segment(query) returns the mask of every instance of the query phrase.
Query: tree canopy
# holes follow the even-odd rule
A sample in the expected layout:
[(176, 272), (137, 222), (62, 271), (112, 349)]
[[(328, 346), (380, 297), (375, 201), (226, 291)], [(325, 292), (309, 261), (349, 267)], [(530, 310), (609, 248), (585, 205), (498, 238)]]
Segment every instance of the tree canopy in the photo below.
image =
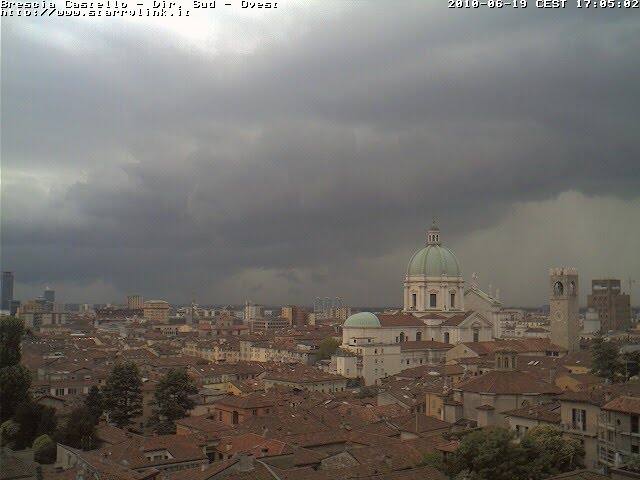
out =
[(35, 439), (32, 445), (34, 452), (34, 460), (39, 463), (44, 464), (50, 464), (54, 463), (56, 459), (57, 449), (56, 443), (53, 440), (49, 435), (42, 435)]
[(430, 453), (425, 455), (422, 463), (435, 467), (451, 478), (464, 478), (470, 480), (541, 480), (560, 473), (571, 471), (584, 465), (584, 451), (577, 441), (562, 437), (562, 432), (554, 427), (536, 426), (529, 430), (520, 441), (516, 441), (514, 432), (504, 428), (497, 428), (487, 431), (478, 431), (465, 435), (457, 452), (451, 456), (445, 457), (438, 453)]
[(563, 437), (562, 432), (558, 429), (551, 426), (538, 426), (529, 429), (522, 439), (521, 445), (526, 449), (535, 453), (529, 465), (533, 473), (533, 478), (544, 478), (584, 467), (584, 460), (585, 452), (577, 440), (571, 438)]
[(87, 406), (78, 406), (71, 411), (69, 415), (57, 431), (56, 438), (59, 443), (78, 449), (86, 450), (90, 450), (96, 447), (98, 442), (96, 436), (95, 418)]
[(115, 365), (103, 391), (104, 395), (104, 407), (108, 414), (110, 421), (114, 422), (119, 428), (123, 428), (133, 423), (132, 419), (142, 414), (142, 392), (141, 394), (142, 381), (137, 367), (133, 362)]
[(594, 340), (593, 347), (592, 373), (605, 378), (612, 382), (617, 382), (623, 378), (624, 365), (619, 354), (618, 345), (613, 342), (606, 342), (602, 337), (598, 337)]
[(0, 319), (0, 368), (8, 367), (18, 365), (21, 359), (21, 343), (26, 333), (23, 321), (15, 317), (10, 316)]
[(53, 435), (57, 426), (57, 421), (55, 409), (29, 400), (17, 406), (11, 420), (19, 425), (19, 430), (13, 439), (14, 448), (19, 449), (29, 448), (36, 437), (44, 435)]
[(85, 399), (84, 405), (89, 413), (93, 419), (94, 424), (98, 424), (98, 420), (103, 414), (105, 409), (104, 404), (104, 397), (98, 386), (93, 385), (90, 389)]
[(319, 351), (321, 358), (325, 359), (329, 358), (334, 354), (335, 354), (337, 350), (340, 345), (340, 342), (332, 337), (325, 337), (319, 344)]
[(154, 392), (154, 396), (157, 408), (154, 414), (154, 420), (156, 432), (162, 434), (172, 433), (176, 430), (173, 421), (186, 417), (188, 413), (196, 404), (190, 397), (198, 392), (195, 382), (188, 374), (184, 368), (175, 367), (170, 369), (157, 385)]
[(18, 405), (30, 401), (29, 390), (31, 383), (31, 373), (26, 366), (20, 365), (21, 357), (21, 343), (25, 335), (24, 323), (19, 319), (14, 317), (2, 317), (0, 321), (0, 422), (4, 422), (13, 416)]

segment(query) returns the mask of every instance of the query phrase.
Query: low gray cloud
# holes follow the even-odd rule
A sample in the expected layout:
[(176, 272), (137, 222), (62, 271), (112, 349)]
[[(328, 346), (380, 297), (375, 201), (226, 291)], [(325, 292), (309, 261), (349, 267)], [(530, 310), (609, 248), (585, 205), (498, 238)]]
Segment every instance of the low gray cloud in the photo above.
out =
[[(582, 192), (586, 201), (573, 203), (575, 209), (594, 208), (586, 199), (620, 198), (626, 215), (637, 213), (640, 178), (639, 120), (640, 34), (637, 12), (619, 10), (591, 12), (570, 8), (565, 11), (455, 11), (433, 2), (324, 2), (280, 11), (269, 19), (234, 17), (233, 38), (221, 39), (219, 26), (203, 30), (202, 44), (160, 27), (132, 23), (110, 24), (69, 21), (43, 25), (50, 36), (34, 34), (37, 23), (23, 19), (3, 19), (2, 56), (2, 267), (14, 269), (26, 295), (45, 283), (67, 286), (67, 300), (116, 301), (130, 290), (185, 303), (194, 292), (201, 302), (234, 303), (250, 298), (256, 301), (311, 304), (316, 295), (339, 295), (352, 304), (390, 305), (400, 303), (400, 284), (407, 259), (424, 241), (426, 226), (437, 215), (449, 244), (459, 245), (466, 264), (488, 270), (482, 275), (507, 282), (516, 267), (510, 262), (482, 262), (469, 258), (469, 242), (482, 231), (500, 228), (522, 204), (554, 206), (564, 191)], [(535, 267), (563, 260), (541, 250), (520, 274), (543, 288), (520, 286), (508, 292), (517, 303), (543, 303), (545, 281)], [(508, 235), (491, 237), (493, 256), (502, 243), (508, 252), (527, 221)], [(577, 246), (579, 264), (603, 263), (585, 250), (586, 240)], [(568, 232), (548, 232), (562, 243)], [(544, 215), (530, 218), (544, 229)], [(601, 252), (611, 239), (600, 238)]]

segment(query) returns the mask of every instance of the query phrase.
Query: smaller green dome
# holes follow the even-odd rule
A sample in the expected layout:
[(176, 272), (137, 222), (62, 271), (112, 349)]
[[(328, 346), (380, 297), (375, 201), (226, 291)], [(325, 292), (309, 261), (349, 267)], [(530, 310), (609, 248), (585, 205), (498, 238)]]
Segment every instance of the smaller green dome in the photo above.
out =
[(375, 314), (368, 312), (360, 312), (349, 316), (343, 325), (343, 327), (380, 327), (381, 324), (378, 318)]

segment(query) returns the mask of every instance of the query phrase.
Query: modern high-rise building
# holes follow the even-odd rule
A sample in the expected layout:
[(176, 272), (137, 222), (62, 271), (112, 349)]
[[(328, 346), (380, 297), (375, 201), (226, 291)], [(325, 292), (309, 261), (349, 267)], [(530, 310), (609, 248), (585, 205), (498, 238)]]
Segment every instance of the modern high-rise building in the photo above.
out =
[(13, 293), (14, 273), (11, 271), (2, 271), (1, 283), (1, 302), (0, 309), (10, 311), (13, 300)]
[(129, 309), (143, 309), (144, 307), (144, 303), (143, 298), (141, 295), (133, 294), (135, 295), (131, 295), (127, 296), (127, 305)]
[(44, 295), (43, 295), (46, 301), (50, 303), (54, 303), (55, 301), (55, 291), (51, 289), (47, 286), (44, 291)]
[(631, 316), (630, 295), (622, 293), (620, 279), (592, 279), (592, 291), (587, 300), (589, 308), (593, 308), (598, 314), (602, 332), (612, 331), (620, 331), (625, 330), (631, 326)]
[(550, 337), (553, 344), (563, 347), (571, 351), (575, 351), (579, 350), (580, 342), (579, 305), (578, 300), (578, 276), (577, 269), (573, 268), (552, 268), (550, 271), (550, 320), (551, 330)]
[(283, 307), (282, 310), (281, 318), (285, 318), (289, 321), (289, 325), (294, 326), (301, 326), (308, 325), (309, 321), (308, 312), (302, 307), (295, 306), (291, 305), (292, 306)]

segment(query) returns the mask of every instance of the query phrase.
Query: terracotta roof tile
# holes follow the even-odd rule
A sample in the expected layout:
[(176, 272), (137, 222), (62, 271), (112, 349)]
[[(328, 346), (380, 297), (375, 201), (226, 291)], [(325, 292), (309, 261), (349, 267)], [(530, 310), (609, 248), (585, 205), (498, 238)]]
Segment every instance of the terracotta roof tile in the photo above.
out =
[(559, 388), (549, 383), (538, 379), (528, 374), (517, 371), (509, 371), (495, 370), (486, 373), (480, 376), (461, 381), (454, 386), (454, 389), (470, 392), (502, 394), (506, 395), (515, 394), (535, 393), (540, 394), (557, 394), (562, 392)]
[(503, 412), (502, 413), (506, 416), (530, 419), (535, 420), (540, 420), (549, 423), (560, 424), (561, 422), (560, 402), (549, 402)]
[(601, 407), (604, 410), (616, 411), (616, 412), (632, 414), (640, 414), (640, 398), (637, 397), (621, 396), (607, 403)]

